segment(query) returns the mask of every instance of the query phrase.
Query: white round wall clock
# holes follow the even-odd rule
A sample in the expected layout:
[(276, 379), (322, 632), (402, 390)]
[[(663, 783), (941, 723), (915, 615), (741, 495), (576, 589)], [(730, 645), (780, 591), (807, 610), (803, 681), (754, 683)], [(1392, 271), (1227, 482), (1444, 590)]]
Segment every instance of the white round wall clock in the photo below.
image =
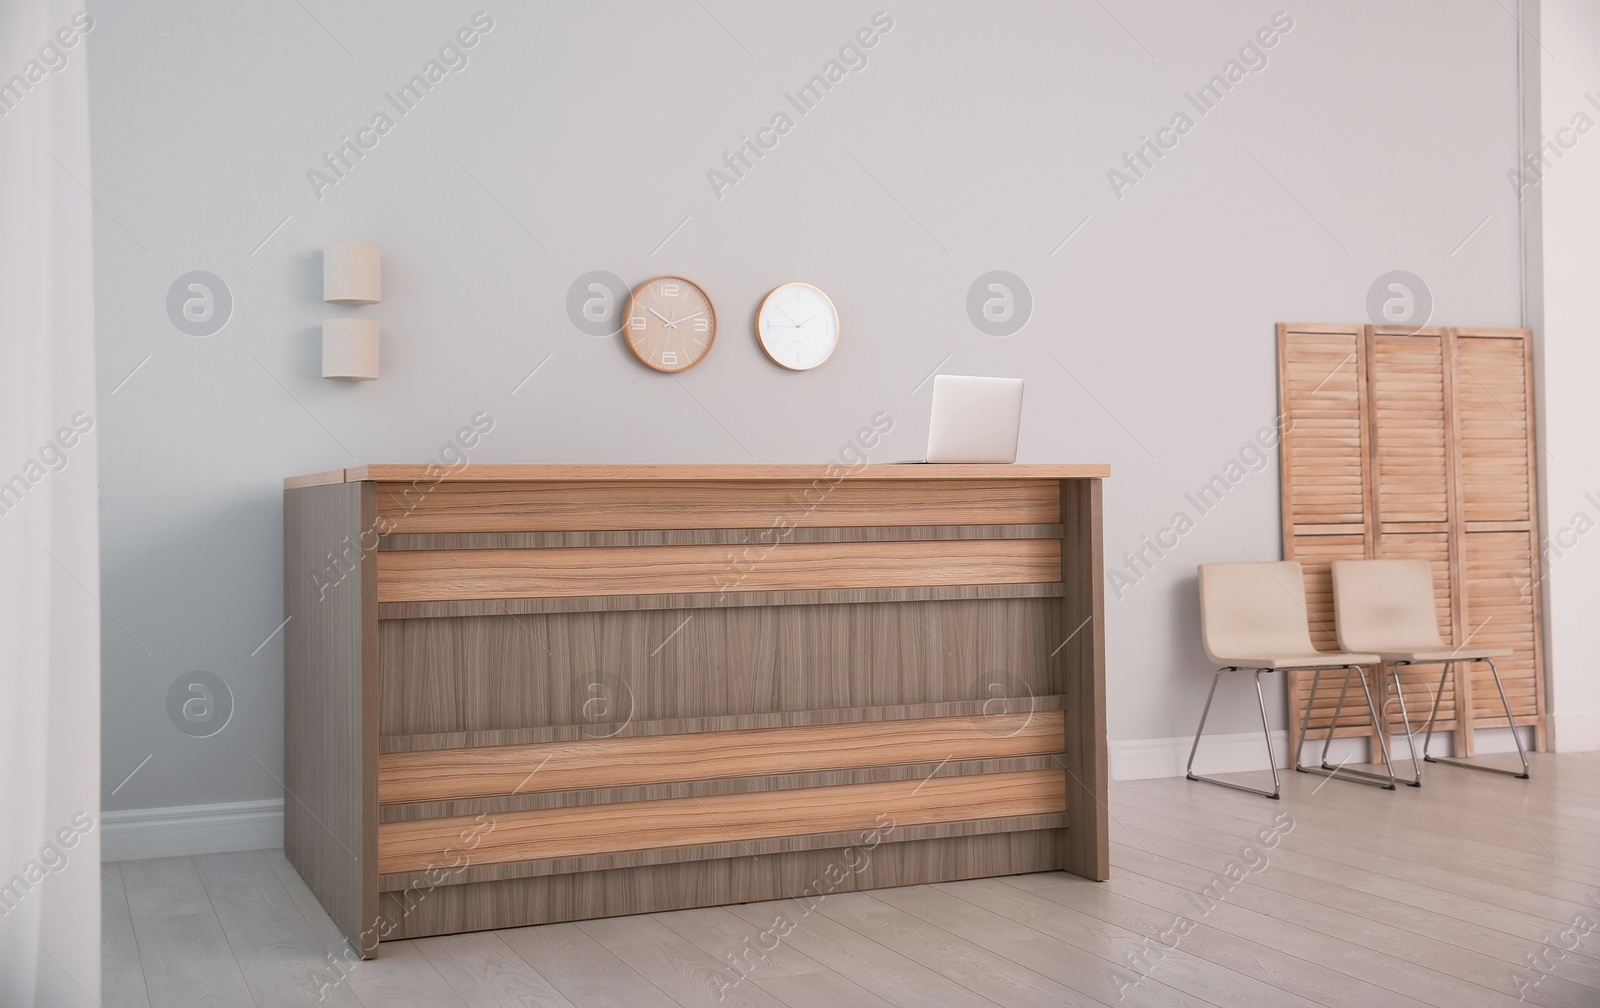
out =
[(756, 320), (757, 336), (764, 352), (775, 363), (791, 370), (807, 370), (817, 367), (830, 357), (838, 342), (840, 327), (838, 311), (826, 294), (811, 284), (795, 282), (778, 286), (762, 302)]

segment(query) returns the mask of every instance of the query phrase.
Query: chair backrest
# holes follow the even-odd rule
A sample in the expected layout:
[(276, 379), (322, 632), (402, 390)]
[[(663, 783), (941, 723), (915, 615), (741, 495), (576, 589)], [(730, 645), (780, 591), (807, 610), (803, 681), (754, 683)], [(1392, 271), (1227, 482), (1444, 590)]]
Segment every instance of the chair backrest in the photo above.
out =
[(1219, 666), (1235, 665), (1241, 659), (1316, 653), (1309, 634), (1302, 569), (1298, 561), (1203, 564), (1198, 567), (1203, 645), (1210, 659)]
[(1337, 633), (1341, 646), (1347, 650), (1366, 652), (1432, 650), (1447, 648), (1439, 632), (1435, 605), (1434, 584), (1430, 562), (1420, 559), (1339, 560), (1331, 563)]

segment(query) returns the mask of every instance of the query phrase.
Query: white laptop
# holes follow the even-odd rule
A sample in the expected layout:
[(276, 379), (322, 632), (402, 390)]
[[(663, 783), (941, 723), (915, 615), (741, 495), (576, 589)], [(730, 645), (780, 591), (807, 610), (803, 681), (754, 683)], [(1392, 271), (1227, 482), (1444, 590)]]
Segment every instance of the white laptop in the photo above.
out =
[(944, 375), (937, 375), (934, 379), (927, 458), (914, 461), (932, 463), (1014, 463), (1017, 453), (1023, 393), (1022, 379)]

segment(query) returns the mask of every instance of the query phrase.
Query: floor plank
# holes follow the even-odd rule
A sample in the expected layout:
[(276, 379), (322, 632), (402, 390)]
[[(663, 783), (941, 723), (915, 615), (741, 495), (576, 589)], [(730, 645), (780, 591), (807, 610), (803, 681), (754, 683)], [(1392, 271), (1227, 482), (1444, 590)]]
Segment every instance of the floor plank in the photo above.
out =
[(278, 880), (325, 951), (346, 958), (354, 957), (354, 950), (345, 939), (339, 928), (280, 849), (259, 852)]
[(194, 1008), (253, 1004), (252, 998), (215, 914), (207, 909), (189, 913), (168, 913), (134, 918), (133, 924), (151, 1003), (162, 1008)]
[[(1369, 804), (1319, 800), (1327, 791), (1322, 791), (1317, 802), (1292, 802), (1285, 806), (1306, 822), (1360, 830), (1368, 835), (1398, 842), (1396, 851), (1442, 852), (1481, 862), (1513, 866), (1527, 872), (1574, 883), (1586, 891), (1600, 886), (1600, 869), (1554, 858), (1528, 841), (1519, 848), (1501, 846), (1457, 832), (1419, 831), (1402, 810), (1397, 814), (1389, 810), (1373, 810)], [(1140, 782), (1151, 786), (1139, 790), (1139, 802), (1153, 801), (1182, 804), (1245, 820), (1255, 809), (1236, 792), (1215, 793), (1220, 790), (1184, 781)], [(1397, 792), (1396, 804), (1407, 805), (1417, 802), (1420, 792), (1409, 789)], [(1434, 789), (1428, 789), (1428, 801), (1441, 801)], [(1451, 797), (1452, 802), (1464, 799)]]
[(770, 977), (760, 981), (760, 986), (791, 1008), (816, 1008), (823, 1005), (832, 1008), (900, 1008), (897, 1004), (875, 995), (835, 973), (825, 971), (814, 973)]
[[(1042, 891), (1067, 878), (1058, 872), (990, 880), (984, 887), (969, 887), (961, 892), (963, 898), (1048, 933), (1068, 943), (1080, 946), (1091, 940), (1084, 935), (1114, 934), (1112, 951), (1106, 954), (1121, 992), (1130, 985), (1139, 992), (1152, 990), (1157, 982), (1218, 1006), (1247, 1005), (1278, 1005), (1310, 1008), (1317, 1003), (1300, 995), (1206, 959), (1164, 936), (1171, 925), (1151, 926), (1138, 920), (1115, 924), (1082, 911), (1074, 912), (1068, 901), (1049, 899)], [(1089, 888), (1083, 895), (1096, 899), (1098, 884), (1074, 880)]]
[(258, 1008), (296, 1008), (300, 1006), (323, 1005), (341, 1008), (360, 1008), (360, 1002), (337, 968), (328, 961), (327, 954), (318, 941), (306, 938), (301, 940), (255, 945), (234, 950), (236, 961)]
[(1067, 987), (1004, 956), (997, 956), (939, 926), (932, 925), (878, 898), (874, 893), (841, 893), (819, 904), (817, 912), (953, 981), (1001, 1006), (1097, 1006), (1104, 1003)]
[(627, 964), (678, 1003), (689, 1008), (709, 1008), (719, 1005), (759, 1008), (782, 1008), (782, 1003), (754, 984), (740, 984), (741, 975), (730, 964), (717, 961), (651, 916), (628, 916), (583, 921), (577, 925), (584, 933)]
[[(1513, 936), (1537, 943), (1555, 921), (1496, 905), (1490, 900), (1426, 885), (1404, 878), (1391, 876), (1291, 850), (1274, 851), (1273, 863), (1285, 870), (1338, 885), (1370, 896), (1383, 897), (1459, 920), (1483, 921)], [(1145, 825), (1139, 837), (1142, 845), (1158, 853), (1166, 852), (1198, 867), (1221, 865), (1239, 851), (1241, 839), (1219, 840), (1212, 834), (1187, 824), (1162, 823), (1126, 809), (1118, 812), (1120, 818)]]
[(992, 1008), (996, 1003), (964, 987), (960, 983), (850, 929), (809, 908), (820, 905), (817, 901), (783, 900), (729, 907), (732, 913), (760, 929), (785, 931), (783, 940), (866, 991), (905, 1008)]
[(644, 977), (573, 924), (549, 925), (505, 930), (497, 932), (506, 945), (541, 975), (575, 1006), (601, 1008), (613, 1004), (659, 1005), (676, 1003)]
[[(1276, 929), (1288, 928), (1297, 941), (1315, 946), (1331, 942), (1346, 971), (1364, 973), (1370, 965), (1379, 965), (1391, 977), (1407, 963), (1434, 987), (1434, 994), (1452, 1005), (1460, 1003), (1464, 983), (1486, 988), (1472, 996), (1486, 1004), (1497, 1003), (1491, 992), (1509, 997), (1518, 994), (1511, 978), (1520, 962), (1510, 959), (1512, 945), (1506, 944), (1507, 958), (1497, 960), (1396, 926), (1378, 917), (1359, 916), (1247, 883), (1230, 891), (1216, 924), (1225, 928), (1243, 926), (1274, 929), (1267, 934), (1276, 941)], [(1160, 874), (1185, 876), (1181, 882), (1166, 884), (1152, 874), (1141, 874), (1127, 858), (1118, 860), (1121, 871), (1108, 883), (1114, 890), (1153, 905), (1163, 905), (1178, 912), (1194, 912), (1175, 898), (1176, 894), (1198, 892), (1211, 883), (1213, 875), (1167, 861)], [(1551, 977), (1541, 996), (1528, 998), (1531, 1003), (1576, 1008), (1595, 1005), (1600, 999), (1600, 990)], [(1405, 978), (1389, 984), (1411, 982)], [(1253, 916), (1239, 917), (1241, 911)]]
[(151, 1008), (131, 918), (126, 899), (120, 867), (116, 862), (102, 865), (102, 989), (105, 1008)]
[[(1385, 853), (1383, 842), (1371, 840), (1358, 830), (1324, 826), (1321, 837), (1298, 828), (1282, 836), (1271, 857), (1294, 865), (1302, 857), (1392, 880), (1422, 886), (1439, 893), (1471, 900), (1483, 906), (1494, 906), (1552, 924), (1563, 925), (1584, 909), (1575, 891), (1573, 899), (1553, 897), (1490, 880), (1481, 872), (1454, 869), (1442, 854), (1429, 861), (1408, 860)], [(1222, 823), (1188, 808), (1146, 806), (1138, 811), (1119, 810), (1119, 817), (1126, 823), (1171, 837), (1180, 837), (1228, 855), (1238, 855), (1248, 841)]]
[(190, 857), (174, 857), (120, 862), (123, 883), (130, 914), (135, 920), (164, 915), (185, 915), (211, 911), (209, 896)]
[[(1373, 1004), (1393, 1008), (1415, 1008), (1425, 1003), (1362, 978), (1349, 976), (1318, 961), (1294, 955), (1295, 949), (1239, 937), (1213, 925), (1205, 914), (1199, 914), (1195, 926), (1182, 936), (1179, 948), (1199, 958), (1328, 1008), (1370, 1008)], [(1038, 894), (1113, 924), (1140, 930), (1153, 941), (1151, 951), (1156, 954), (1166, 943), (1162, 935), (1173, 933), (1174, 913), (1122, 896), (1103, 886), (1051, 885), (1034, 890)]]
[(742, 975), (758, 981), (772, 978), (793, 976), (822, 972), (825, 968), (789, 943), (762, 938), (762, 931), (730, 913), (726, 908), (715, 907), (656, 914), (656, 919), (720, 963), (726, 964)]
[(418, 939), (414, 943), (434, 967), (469, 1004), (505, 1008), (572, 1008), (572, 1003), (532, 967), (527, 964), (493, 931)]
[(316, 937), (260, 851), (197, 855), (192, 860), (231, 945), (236, 948), (316, 941)]
[[(1010, 893), (1001, 879), (979, 879), (933, 886), (917, 886), (873, 891), (872, 895), (885, 903), (922, 920), (941, 927), (995, 955), (1002, 956), (1097, 1001), (1138, 1006), (1204, 1006), (1212, 1003), (1152, 978), (1145, 978), (1110, 966), (1106, 959), (1062, 941), (1050, 932), (1051, 918), (1073, 916), (1064, 908), (1039, 904), (1036, 914), (1020, 913), (1039, 927), (981, 905), (998, 890)], [(1139, 937), (1116, 928), (1117, 936), (1107, 943), (1106, 953), (1110, 954), (1118, 938), (1130, 948), (1138, 944)]]
[(474, 1003), (465, 1001), (438, 972), (411, 940), (384, 944), (382, 959), (358, 964), (346, 982), (364, 1008), (473, 1008)]
[[(1288, 847), (1338, 861), (1340, 852), (1356, 851), (1362, 865), (1375, 868), (1384, 864), (1383, 872), (1426, 881), (1426, 874), (1440, 869), (1508, 887), (1513, 892), (1543, 896), (1581, 910), (1590, 895), (1600, 888), (1600, 872), (1592, 883), (1560, 878), (1539, 870), (1549, 860), (1506, 849), (1489, 858), (1478, 852), (1464, 854), (1434, 842), (1408, 837), (1396, 837), (1369, 829), (1365, 823), (1352, 823), (1348, 815), (1311, 804), (1289, 805), (1300, 827), (1315, 824), (1315, 829), (1298, 828), (1283, 841)], [(1211, 825), (1225, 832), (1247, 830), (1248, 820), (1241, 817), (1243, 810), (1216, 802), (1206, 803), (1205, 797), (1174, 791), (1142, 795), (1140, 809), (1183, 821)]]

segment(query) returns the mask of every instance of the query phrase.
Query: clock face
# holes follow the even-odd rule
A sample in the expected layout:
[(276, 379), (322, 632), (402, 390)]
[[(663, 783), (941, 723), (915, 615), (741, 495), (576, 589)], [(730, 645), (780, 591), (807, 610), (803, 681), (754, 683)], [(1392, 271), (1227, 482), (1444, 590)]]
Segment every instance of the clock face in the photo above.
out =
[(840, 327), (837, 309), (823, 291), (807, 283), (789, 283), (776, 288), (763, 301), (757, 317), (757, 334), (763, 350), (772, 361), (786, 368), (800, 371), (814, 368), (828, 359), (837, 345)]
[(716, 321), (714, 309), (708, 297), (697, 285), (680, 277), (666, 276), (646, 281), (634, 289), (626, 305), (624, 331), (627, 345), (636, 358), (654, 370), (670, 373), (683, 371), (699, 363), (709, 353), (716, 334)]

